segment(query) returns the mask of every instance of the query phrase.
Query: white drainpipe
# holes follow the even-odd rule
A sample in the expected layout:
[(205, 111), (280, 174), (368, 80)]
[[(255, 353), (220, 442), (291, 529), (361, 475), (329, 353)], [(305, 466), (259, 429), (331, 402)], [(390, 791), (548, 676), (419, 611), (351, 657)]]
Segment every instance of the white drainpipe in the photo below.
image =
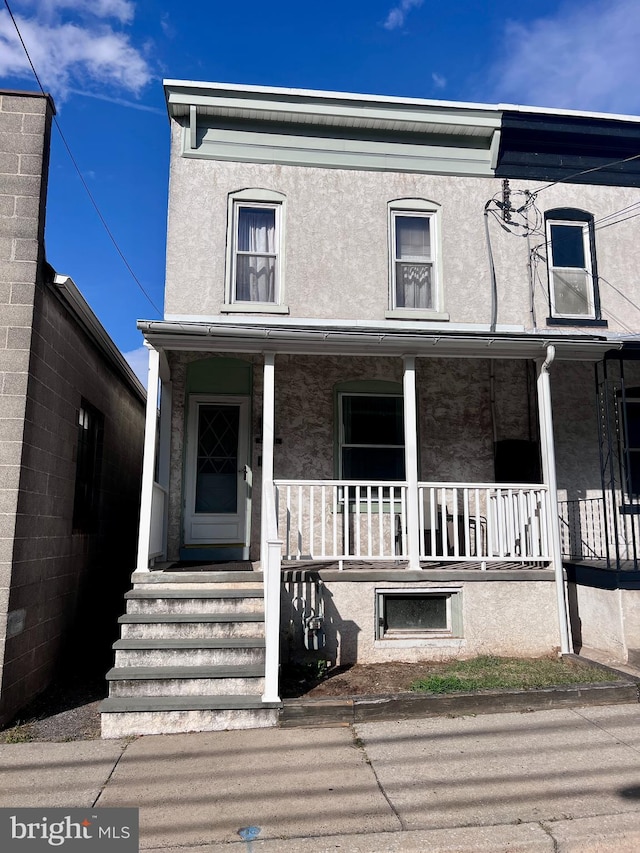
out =
[(407, 484), (407, 519), (408, 569), (420, 569), (420, 543), (419, 538), (421, 534), (419, 523), (418, 474), (417, 429), (416, 381), (416, 356), (405, 356), (403, 360), (403, 396), (404, 414), (406, 478)]
[(540, 364), (537, 383), (543, 476), (544, 482), (548, 489), (548, 516), (550, 547), (550, 554), (555, 573), (557, 604), (560, 633), (561, 653), (567, 654), (573, 651), (569, 627), (560, 542), (560, 534), (555, 453), (549, 368), (555, 359), (555, 347), (548, 344), (546, 359)]

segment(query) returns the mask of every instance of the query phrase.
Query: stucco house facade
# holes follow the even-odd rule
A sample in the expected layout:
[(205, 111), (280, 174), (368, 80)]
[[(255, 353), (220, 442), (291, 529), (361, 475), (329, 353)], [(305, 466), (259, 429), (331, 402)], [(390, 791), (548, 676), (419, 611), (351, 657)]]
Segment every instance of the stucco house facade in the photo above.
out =
[(483, 653), (533, 655), (572, 651), (574, 640), (629, 658), (640, 643), (630, 616), (635, 607), (636, 553), (635, 401), (640, 395), (635, 346), (640, 298), (636, 209), (640, 179), (640, 122), (632, 118), (320, 92), (172, 81), (164, 83), (171, 126), (171, 166), (164, 320), (139, 322), (150, 350), (150, 386), (161, 383), (160, 429), (149, 407), (138, 561), (102, 717), (105, 735), (273, 724), (279, 704), (278, 667), (282, 661), (325, 659), (331, 664), (445, 658)]
[(70, 278), (56, 273), (45, 259), (44, 237), (50, 134), (55, 107), (50, 97), (28, 92), (0, 91), (0, 450), (0, 725), (6, 724), (31, 699), (60, 675), (63, 661), (86, 675), (97, 675), (96, 667), (107, 666), (119, 602), (129, 582), (128, 561), (135, 556), (145, 416), (145, 390)]

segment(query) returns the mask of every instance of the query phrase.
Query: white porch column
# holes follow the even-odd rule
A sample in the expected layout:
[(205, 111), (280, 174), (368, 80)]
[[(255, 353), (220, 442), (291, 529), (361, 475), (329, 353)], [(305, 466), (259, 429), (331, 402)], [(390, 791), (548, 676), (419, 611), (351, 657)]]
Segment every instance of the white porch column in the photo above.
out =
[(144, 343), (149, 349), (149, 358), (145, 429), (139, 531), (136, 571), (149, 571), (149, 552), (155, 460), (157, 425), (158, 388), (160, 364), (160, 353), (147, 342)]
[(555, 573), (556, 593), (560, 635), (561, 652), (565, 654), (573, 652), (568, 620), (560, 542), (560, 534), (555, 453), (549, 368), (555, 358), (555, 348), (550, 344), (547, 348), (547, 357), (543, 362), (539, 362), (537, 385), (543, 480), (548, 489), (548, 523), (550, 547), (550, 554)]
[(273, 489), (274, 463), (275, 419), (275, 353), (264, 353), (263, 382), (262, 450), (262, 475), (260, 557), (261, 564), (264, 568), (267, 556), (265, 512), (268, 505), (266, 498), (266, 489)]
[(265, 630), (265, 688), (262, 697), (262, 702), (279, 702), (280, 593), (281, 587), (281, 551), (282, 543), (277, 540), (273, 478), (274, 474), (274, 461), (273, 457), (275, 430), (275, 353), (265, 353), (263, 374), (262, 481), (261, 523), (260, 538), (261, 547), (260, 559), (264, 580)]
[(171, 423), (173, 403), (173, 389), (166, 361), (166, 356), (164, 351), (161, 355), (160, 370), (160, 415), (158, 445), (158, 484), (163, 490), (163, 518), (162, 541), (163, 554), (161, 558), (167, 560), (168, 501), (170, 478), (170, 465)]
[(420, 569), (420, 542), (418, 488), (417, 413), (416, 394), (416, 356), (403, 356), (403, 363), (404, 368), (403, 379), (404, 423), (405, 451), (405, 475), (407, 483), (407, 523), (408, 569)]

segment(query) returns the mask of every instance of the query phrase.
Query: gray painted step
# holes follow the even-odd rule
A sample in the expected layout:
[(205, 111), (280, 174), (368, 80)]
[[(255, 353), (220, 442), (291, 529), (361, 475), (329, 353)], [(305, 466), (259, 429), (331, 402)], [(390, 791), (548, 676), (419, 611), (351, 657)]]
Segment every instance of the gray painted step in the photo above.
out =
[(235, 695), (172, 697), (111, 697), (104, 699), (99, 708), (100, 713), (184, 711), (242, 709), (278, 709), (282, 703), (270, 702), (263, 702), (258, 694), (241, 694)]
[(121, 623), (121, 639), (128, 639), (203, 639), (228, 639), (237, 638), (258, 639), (264, 637), (264, 619), (248, 620), (240, 618), (210, 621), (206, 620), (182, 621), (162, 621), (152, 617), (141, 621)]
[(180, 666), (170, 667), (166, 666), (154, 667), (114, 667), (106, 674), (106, 679), (110, 681), (123, 680), (154, 680), (207, 678), (207, 679), (236, 677), (251, 678), (264, 676), (264, 667), (259, 665), (244, 666), (240, 665), (232, 666), (223, 666)]
[(124, 594), (126, 600), (169, 598), (180, 599), (226, 599), (249, 598), (263, 598), (263, 587), (248, 587), (232, 589), (225, 588), (215, 589), (211, 588), (199, 589), (166, 588), (162, 589), (133, 589)]
[(227, 571), (205, 572), (177, 572), (165, 571), (163, 572), (135, 572), (132, 577), (132, 583), (137, 584), (156, 584), (177, 583), (181, 584), (228, 583), (248, 583), (261, 584), (263, 580), (263, 571)]
[(114, 650), (183, 649), (230, 649), (265, 648), (265, 638), (225, 638), (203, 639), (135, 639), (121, 639), (115, 642), (112, 647)]
[(118, 622), (122, 624), (176, 623), (227, 622), (248, 621), (259, 622), (264, 621), (264, 611), (253, 611), (252, 612), (226, 613), (129, 613), (119, 617)]

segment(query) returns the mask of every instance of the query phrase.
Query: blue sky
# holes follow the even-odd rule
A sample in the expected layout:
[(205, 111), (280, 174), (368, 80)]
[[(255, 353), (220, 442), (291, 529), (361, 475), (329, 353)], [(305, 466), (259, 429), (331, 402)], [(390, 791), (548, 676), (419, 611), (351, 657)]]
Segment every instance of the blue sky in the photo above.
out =
[[(509, 0), (328, 0), (313, 4), (285, 1), (268, 4), (247, 0), (241, 3), (193, 0), (177, 3), (148, 0), (8, 0), (44, 88), (54, 96), (60, 125), (84, 178), (130, 266), (158, 308), (162, 309), (168, 169), (169, 134), (162, 87), (163, 78), (241, 83), (492, 103), (503, 102), (640, 115), (640, 0), (540, 0), (535, 4), (517, 4)], [(112, 245), (93, 208), (55, 129), (52, 144), (46, 235), (47, 258), (57, 271), (71, 276), (120, 348), (138, 364), (141, 339), (135, 320), (160, 316), (141, 292)], [(9, 16), (0, 0), (0, 87), (33, 91), (37, 86)]]

